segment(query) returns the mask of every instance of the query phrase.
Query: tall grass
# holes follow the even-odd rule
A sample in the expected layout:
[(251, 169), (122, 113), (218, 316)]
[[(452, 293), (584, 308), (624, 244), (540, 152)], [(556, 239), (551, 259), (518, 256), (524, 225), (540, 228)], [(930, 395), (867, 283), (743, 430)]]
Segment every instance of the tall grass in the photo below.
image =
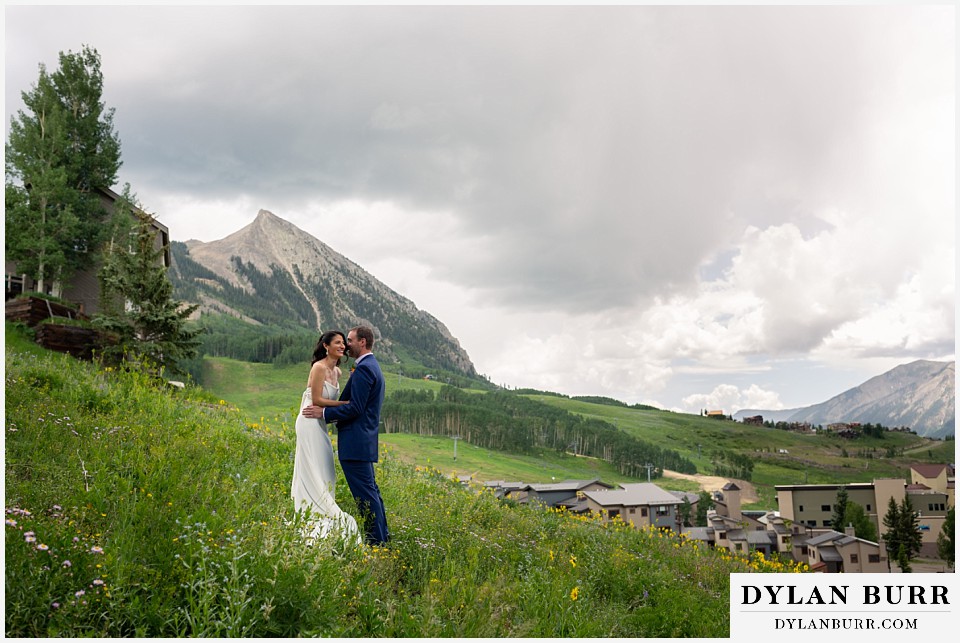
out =
[[(453, 637), (728, 637), (728, 574), (735, 571), (782, 571), (782, 565), (761, 558), (737, 559), (659, 531), (637, 530), (558, 512), (503, 505), (487, 491), (466, 488), (431, 468), (407, 466), (387, 450), (376, 471), (387, 507), (393, 541), (385, 548), (351, 547), (333, 540), (307, 546), (288, 497), (295, 437), (289, 426), (270, 427), (245, 420), (242, 413), (199, 389), (169, 390), (138, 374), (103, 370), (62, 355), (33, 350), (8, 326), (6, 362), (5, 630), (6, 636)], [(341, 507), (355, 515), (356, 508), (341, 476), (336, 491)]]

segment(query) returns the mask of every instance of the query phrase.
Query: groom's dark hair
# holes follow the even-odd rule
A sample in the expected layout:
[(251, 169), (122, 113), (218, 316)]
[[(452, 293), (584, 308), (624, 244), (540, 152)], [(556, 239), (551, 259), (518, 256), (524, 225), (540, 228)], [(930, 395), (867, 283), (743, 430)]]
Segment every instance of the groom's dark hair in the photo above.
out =
[(353, 329), (357, 338), (365, 340), (367, 349), (372, 350), (374, 343), (374, 334), (372, 328), (365, 326), (358, 326)]

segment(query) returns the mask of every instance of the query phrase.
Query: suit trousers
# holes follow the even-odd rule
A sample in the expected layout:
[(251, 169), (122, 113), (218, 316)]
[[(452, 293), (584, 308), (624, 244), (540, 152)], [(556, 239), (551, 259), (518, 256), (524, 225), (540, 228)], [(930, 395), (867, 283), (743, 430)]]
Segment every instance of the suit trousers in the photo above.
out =
[(372, 545), (382, 545), (389, 541), (390, 537), (387, 525), (384, 503), (374, 477), (374, 463), (368, 461), (346, 460), (340, 460), (341, 467), (352, 494), (357, 504), (364, 526), (366, 543)]

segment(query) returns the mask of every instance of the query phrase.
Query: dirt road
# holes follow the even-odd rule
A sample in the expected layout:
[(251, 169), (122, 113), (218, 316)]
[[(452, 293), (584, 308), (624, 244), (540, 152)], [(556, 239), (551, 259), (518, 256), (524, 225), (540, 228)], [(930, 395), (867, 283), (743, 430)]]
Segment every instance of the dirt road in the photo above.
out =
[(695, 482), (700, 485), (702, 489), (712, 492), (721, 490), (727, 483), (732, 482), (741, 489), (741, 502), (745, 504), (759, 501), (759, 497), (753, 484), (745, 481), (714, 476), (710, 476), (699, 474), (684, 474), (665, 469), (663, 473), (665, 477), (688, 480)]

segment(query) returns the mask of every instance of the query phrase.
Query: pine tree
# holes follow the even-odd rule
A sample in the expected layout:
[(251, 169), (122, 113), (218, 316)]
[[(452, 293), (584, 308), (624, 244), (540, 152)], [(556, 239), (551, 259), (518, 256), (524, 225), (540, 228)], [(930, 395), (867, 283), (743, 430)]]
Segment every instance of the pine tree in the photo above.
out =
[(919, 528), (919, 518), (914, 510), (909, 496), (905, 496), (901, 502), (900, 514), (901, 528), (903, 536), (903, 543), (906, 549), (908, 560), (912, 560), (920, 552), (922, 545), (922, 535)]
[(891, 497), (888, 504), (888, 510), (883, 519), (883, 523), (886, 528), (884, 536), (889, 559), (896, 560), (902, 572), (907, 573), (911, 571), (910, 562), (920, 551), (922, 543), (922, 536), (919, 530), (919, 520), (914, 511), (909, 497), (905, 496), (898, 507), (895, 500)]
[(714, 503), (713, 498), (709, 491), (704, 490), (700, 492), (696, 510), (696, 526), (707, 526), (707, 519), (708, 511), (714, 507)]
[(947, 562), (950, 567), (954, 567), (955, 561), (954, 536), (955, 532), (955, 508), (951, 508), (948, 512), (940, 533), (938, 534), (937, 543), (938, 554), (940, 558)]
[(841, 486), (838, 490), (831, 519), (831, 525), (833, 529), (842, 533), (847, 524), (846, 520), (846, 516), (849, 499), (848, 493), (845, 486)]
[(889, 559), (895, 559), (899, 550), (900, 540), (899, 528), (900, 524), (899, 508), (893, 497), (890, 496), (887, 511), (883, 518), (883, 523), (885, 530), (883, 536)]
[(692, 509), (692, 505), (690, 501), (687, 497), (684, 497), (682, 502), (678, 510), (679, 514), (680, 522), (681, 527), (691, 527)]
[(136, 206), (128, 184), (121, 199), (116, 202), (116, 212), (111, 231), (112, 235), (104, 254), (104, 263), (98, 275), (101, 287), (101, 312), (93, 319), (97, 326), (118, 337), (118, 343), (105, 348), (103, 357), (106, 362), (116, 364), (122, 362), (158, 376), (163, 371), (182, 372), (178, 362), (195, 356), (200, 342), (197, 337), (200, 331), (187, 329), (186, 321), (198, 306), (187, 306), (172, 299), (173, 288), (161, 259), (165, 249), (155, 247), (154, 218)]
[(872, 520), (867, 514), (864, 507), (855, 502), (848, 502), (844, 520), (844, 526), (853, 524), (855, 536), (864, 540), (876, 543), (878, 540), (876, 527)]
[(7, 259), (15, 261), (20, 272), (34, 278), (42, 291), (49, 282), (58, 288), (74, 271), (91, 265), (102, 241), (107, 214), (96, 191), (114, 185), (120, 165), (120, 142), (113, 130), (113, 109), (107, 110), (101, 100), (103, 83), (99, 54), (85, 45), (80, 53), (59, 53), (59, 69), (50, 75), (41, 63), (37, 84), (30, 91), (21, 93), (27, 111), (19, 110), (11, 120), (6, 152), (5, 195), (5, 250)]

